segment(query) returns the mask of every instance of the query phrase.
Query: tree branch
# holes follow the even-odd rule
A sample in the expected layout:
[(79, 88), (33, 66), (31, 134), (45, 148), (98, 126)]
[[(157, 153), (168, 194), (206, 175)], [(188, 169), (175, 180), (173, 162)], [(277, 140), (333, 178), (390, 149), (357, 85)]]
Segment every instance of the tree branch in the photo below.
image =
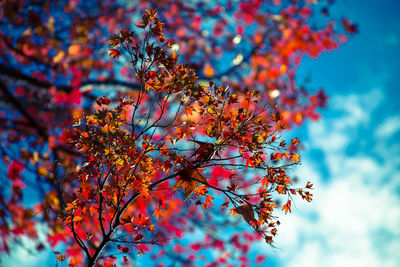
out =
[(39, 123), (36, 119), (32, 117), (30, 113), (29, 114), (15, 96), (13, 96), (8, 90), (5, 84), (1, 81), (0, 82), (0, 89), (3, 93), (9, 100), (14, 106), (28, 121), (31, 126), (37, 130), (38, 134), (46, 140), (48, 139), (48, 135), (46, 131)]
[[(21, 80), (35, 86), (46, 89), (49, 89), (54, 86), (60, 91), (71, 92), (73, 89), (73, 87), (68, 85), (56, 85), (46, 81), (42, 81), (27, 75), (23, 73), (18, 70), (2, 64), (0, 64), (0, 73), (8, 76), (18, 80)], [(106, 86), (119, 86), (128, 88), (134, 90), (141, 89), (139, 84), (122, 81), (118, 80), (107, 79), (105, 80), (88, 80), (81, 83), (80, 87), (91, 85)]]

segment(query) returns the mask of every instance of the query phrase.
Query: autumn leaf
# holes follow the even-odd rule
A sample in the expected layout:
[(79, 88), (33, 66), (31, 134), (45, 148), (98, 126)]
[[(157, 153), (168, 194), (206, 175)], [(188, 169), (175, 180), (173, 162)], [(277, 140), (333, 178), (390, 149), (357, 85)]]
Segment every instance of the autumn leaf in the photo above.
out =
[(157, 221), (161, 215), (162, 216), (164, 213), (164, 211), (160, 209), (155, 209), (154, 213), (152, 214), (156, 217)]
[(84, 217), (80, 216), (74, 216), (73, 218), (73, 222), (80, 222), (84, 220)]
[(356, 24), (351, 23), (349, 19), (347, 18), (342, 18), (341, 21), (344, 28), (348, 33), (353, 34), (354, 34), (358, 32), (358, 28)]
[(215, 71), (213, 67), (210, 65), (212, 64), (206, 63), (204, 67), (203, 72), (206, 77), (212, 77), (214, 75)]
[(283, 185), (279, 185), (276, 187), (276, 191), (280, 194), (286, 194), (286, 187), (282, 186)]
[(182, 128), (175, 127), (176, 131), (174, 134), (171, 135), (176, 136), (175, 142), (183, 138), (185, 134)]
[(262, 264), (266, 259), (267, 257), (264, 255), (257, 255), (255, 259), (255, 263), (258, 265)]
[(96, 207), (92, 206), (91, 207), (90, 205), (89, 210), (90, 215), (96, 214), (98, 210)]
[(202, 209), (204, 210), (210, 205), (212, 205), (212, 200), (214, 199), (211, 195), (207, 195), (205, 199), (205, 203), (202, 205)]
[(284, 213), (287, 214), (287, 212), (291, 212), (291, 200), (288, 200), (284, 206), (282, 206), (282, 210), (286, 212)]
[(283, 119), (283, 118), (282, 114), (278, 111), (274, 112), (276, 113), (271, 113), (271, 119), (275, 122), (277, 122)]
[(207, 186), (205, 185), (199, 185), (199, 187), (198, 185), (194, 191), (194, 194), (200, 196), (202, 196), (208, 193)]
[(38, 173), (38, 175), (43, 176), (47, 176), (48, 174), (47, 168), (43, 166), (39, 166), (37, 171)]
[(78, 55), (81, 49), (81, 46), (77, 44), (73, 44), (69, 46), (68, 51), (68, 52), (70, 56), (74, 56)]
[(56, 54), (57, 55), (53, 57), (53, 62), (57, 64), (58, 63), (64, 58), (65, 54), (66, 53), (62, 50), (61, 50)]
[(112, 56), (114, 59), (118, 59), (121, 53), (119, 50), (113, 49), (109, 49), (109, 56)]
[(53, 251), (56, 256), (56, 259), (61, 262), (65, 261), (66, 257), (65, 258), (65, 254), (63, 254), (57, 251)]
[(190, 196), (197, 186), (198, 185), (198, 181), (205, 183), (207, 183), (206, 182), (205, 178), (201, 175), (198, 169), (193, 170), (193, 165), (188, 165), (190, 166), (186, 166), (180, 173), (180, 176), (178, 180), (171, 190), (172, 191), (173, 191), (181, 187), (185, 189), (185, 200)]
[(296, 136), (295, 138), (294, 138), (291, 140), (291, 144), (294, 146), (298, 144), (299, 144), (300, 141), (299, 140)]
[(12, 163), (8, 166), (7, 175), (8, 179), (13, 180), (21, 177), (20, 172), (23, 172), (21, 171), (25, 170), (25, 166), (23, 165), (19, 162), (15, 160), (11, 162)]
[(254, 161), (252, 157), (248, 157), (246, 161), (246, 167), (247, 169), (249, 165), (254, 168), (255, 168)]
[(258, 228), (258, 223), (254, 216), (254, 211), (251, 205), (247, 204), (244, 204), (244, 205), (237, 207), (234, 209), (236, 213), (240, 214), (247, 223), (252, 224), (256, 227)]
[(292, 159), (292, 163), (295, 163), (300, 161), (300, 155), (298, 154), (292, 154), (291, 159)]

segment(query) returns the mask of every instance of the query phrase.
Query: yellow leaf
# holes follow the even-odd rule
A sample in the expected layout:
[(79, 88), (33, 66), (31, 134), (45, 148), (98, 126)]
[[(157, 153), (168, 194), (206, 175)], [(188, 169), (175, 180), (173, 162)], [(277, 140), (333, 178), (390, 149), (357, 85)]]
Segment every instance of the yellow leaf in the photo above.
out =
[(117, 169), (119, 170), (122, 169), (124, 162), (125, 161), (121, 158), (120, 158), (116, 160), (115, 163), (117, 165)]
[(209, 106), (207, 110), (208, 113), (210, 114), (214, 114), (215, 112), (214, 108), (216, 107), (213, 106)]
[(34, 163), (38, 162), (39, 160), (39, 154), (36, 150), (33, 154), (33, 159)]
[(60, 62), (63, 58), (65, 54), (64, 51), (60, 50), (56, 55), (56, 56), (53, 57), (53, 62), (56, 63)]

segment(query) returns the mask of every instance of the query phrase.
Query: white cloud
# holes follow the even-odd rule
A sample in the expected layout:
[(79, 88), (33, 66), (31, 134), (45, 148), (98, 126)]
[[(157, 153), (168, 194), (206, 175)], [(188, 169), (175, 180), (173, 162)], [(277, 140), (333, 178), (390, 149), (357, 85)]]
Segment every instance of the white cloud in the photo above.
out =
[[(333, 105), (340, 115), (309, 126), (309, 139), (305, 147), (322, 150), (324, 157), (324, 161), (304, 155), (303, 164), (298, 170), (300, 176), (310, 180), (315, 184), (314, 199), (311, 204), (298, 200), (292, 215), (282, 217), (276, 245), (284, 251), (274, 252), (280, 260), (280, 266), (328, 266), (339, 266), (366, 267), (373, 266), (396, 267), (400, 261), (400, 199), (395, 187), (400, 185), (400, 166), (393, 161), (398, 148), (388, 145), (388, 141), (400, 128), (399, 117), (392, 117), (385, 120), (373, 136), (370, 126), (375, 122), (370, 122), (371, 114), (378, 107), (382, 100), (381, 94), (376, 89), (365, 94), (334, 97)], [(373, 138), (371, 147), (362, 148), (362, 134), (369, 133), (368, 138)], [(326, 165), (330, 177), (323, 177), (319, 170), (321, 165)], [(349, 156), (346, 152), (349, 145), (357, 147), (354, 156)]]
[(376, 137), (383, 138), (388, 138), (392, 136), (397, 132), (400, 130), (400, 116), (391, 116), (393, 117), (386, 118), (377, 128), (374, 134), (375, 134)]
[[(12, 246), (10, 254), (3, 254), (1, 257), (1, 262), (6, 266), (14, 267), (21, 266), (43, 266), (43, 263), (45, 263), (49, 257), (49, 250), (47, 249), (41, 252), (35, 251), (35, 245), (33, 241), (28, 238), (23, 238), (22, 243), (23, 245)], [(54, 263), (55, 265), (55, 260)]]

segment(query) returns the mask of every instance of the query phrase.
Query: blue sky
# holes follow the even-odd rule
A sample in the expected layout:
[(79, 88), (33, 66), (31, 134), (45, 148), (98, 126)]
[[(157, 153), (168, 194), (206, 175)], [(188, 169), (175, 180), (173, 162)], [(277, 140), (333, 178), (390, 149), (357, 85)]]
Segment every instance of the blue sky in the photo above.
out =
[[(294, 131), (292, 136), (299, 136), (305, 146), (305, 150), (302, 154), (302, 164), (294, 172), (304, 181), (310, 180), (315, 184), (314, 199), (310, 204), (297, 200), (292, 215), (282, 217), (276, 245), (279, 249), (273, 250), (261, 244), (257, 248), (258, 252), (265, 252), (269, 257), (265, 263), (266, 266), (325, 266), (359, 266), (366, 267), (371, 266), (396, 267), (400, 261), (400, 91), (398, 78), (400, 71), (400, 4), (396, 1), (380, 1), (374, 0), (338, 1), (330, 12), (335, 16), (345, 15), (359, 24), (359, 34), (350, 38), (340, 49), (322, 55), (318, 60), (306, 59), (300, 70), (300, 75), (312, 74), (312, 85), (316, 87), (323, 86), (330, 97), (329, 105), (319, 122), (308, 122), (300, 129)], [(4, 257), (6, 266), (25, 266), (54, 265), (54, 260), (47, 261), (47, 252), (32, 257), (25, 250), (17, 249), (9, 257)]]

